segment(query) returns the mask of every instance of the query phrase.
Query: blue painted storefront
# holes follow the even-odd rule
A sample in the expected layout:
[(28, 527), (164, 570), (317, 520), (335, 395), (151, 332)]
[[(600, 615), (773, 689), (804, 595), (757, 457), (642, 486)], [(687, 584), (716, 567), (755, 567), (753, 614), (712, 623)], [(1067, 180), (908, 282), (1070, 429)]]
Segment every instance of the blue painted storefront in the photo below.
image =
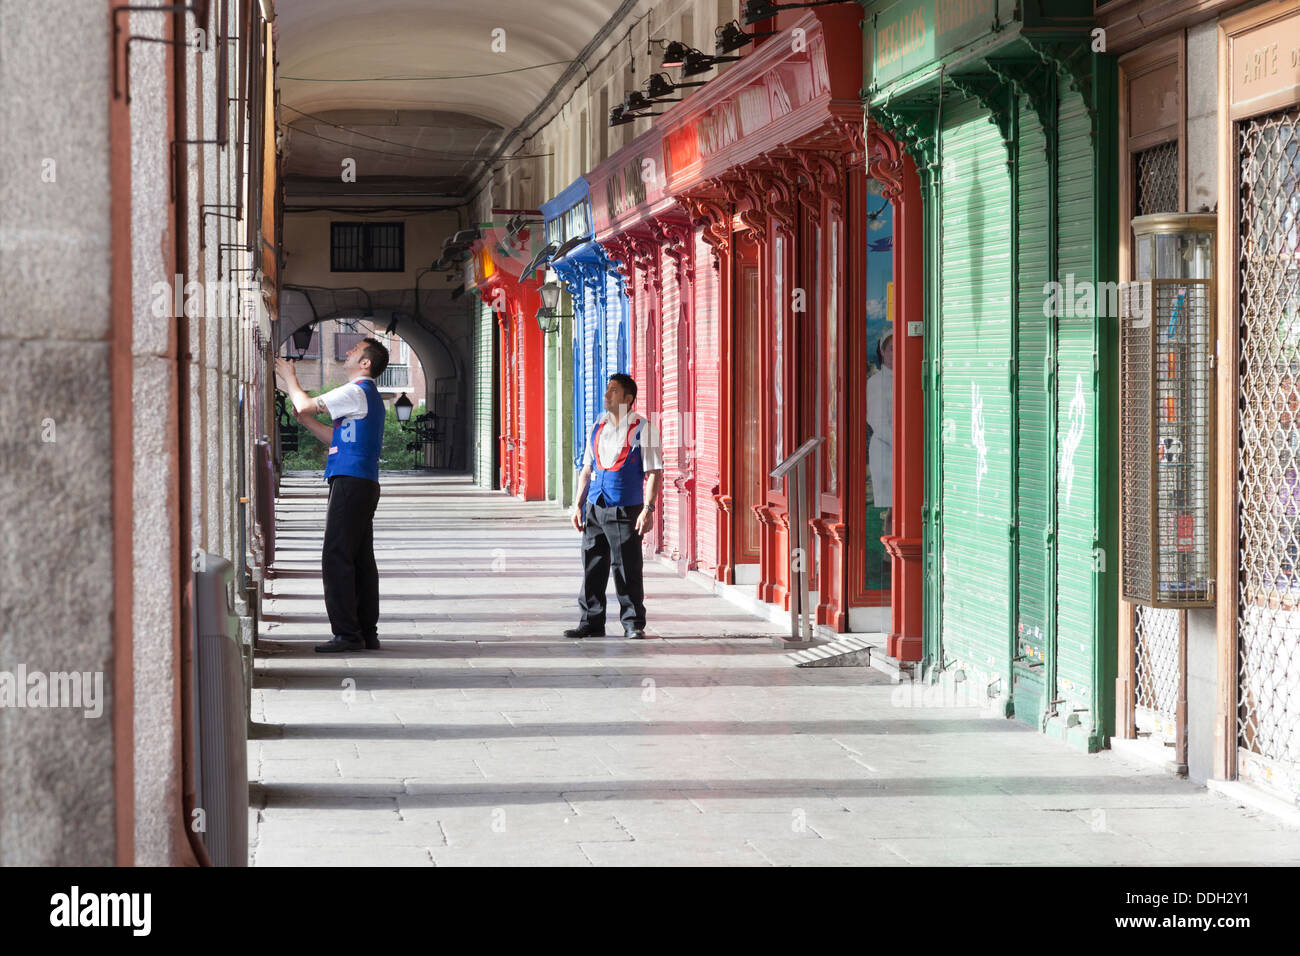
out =
[(587, 237), (546, 265), (570, 294), (573, 310), (573, 443), (575, 468), (581, 466), (584, 439), (590, 426), (602, 412), (604, 388), (610, 374), (628, 371), (630, 362), (629, 301), (615, 264), (592, 238), (588, 182), (582, 176), (542, 206), (547, 242), (562, 247), (574, 237)]

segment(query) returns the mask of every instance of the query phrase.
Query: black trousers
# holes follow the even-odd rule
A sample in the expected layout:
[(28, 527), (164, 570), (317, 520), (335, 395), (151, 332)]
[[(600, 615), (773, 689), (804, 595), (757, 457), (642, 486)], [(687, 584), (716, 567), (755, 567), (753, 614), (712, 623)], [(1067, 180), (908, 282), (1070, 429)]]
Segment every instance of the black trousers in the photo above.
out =
[(604, 630), (606, 615), (606, 588), (611, 567), (620, 606), (620, 618), (624, 628), (645, 628), (642, 540), (635, 530), (635, 522), (642, 509), (641, 505), (610, 507), (588, 501), (586, 505), (582, 543), (584, 570), (583, 586), (578, 598), (581, 624), (596, 630)]
[(322, 555), (322, 572), (326, 608), (333, 635), (355, 641), (376, 637), (379, 612), (379, 581), (373, 546), (373, 518), (380, 496), (380, 483), (352, 476), (336, 475), (331, 477)]

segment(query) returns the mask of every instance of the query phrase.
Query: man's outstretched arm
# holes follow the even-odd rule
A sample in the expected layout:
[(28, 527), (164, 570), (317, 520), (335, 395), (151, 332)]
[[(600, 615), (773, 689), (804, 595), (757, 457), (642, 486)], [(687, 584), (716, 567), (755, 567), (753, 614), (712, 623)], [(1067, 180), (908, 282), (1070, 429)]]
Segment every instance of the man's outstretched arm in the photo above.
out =
[[(275, 367), (282, 389), (289, 397), (296, 413), (330, 414), (321, 398), (314, 398), (307, 394), (298, 382), (294, 363), (282, 357), (277, 357)], [(321, 439), (328, 442), (329, 438)]]
[(332, 426), (321, 422), (312, 413), (295, 411), (295, 417), (304, 426), (320, 441), (328, 446), (332, 442), (333, 431)]

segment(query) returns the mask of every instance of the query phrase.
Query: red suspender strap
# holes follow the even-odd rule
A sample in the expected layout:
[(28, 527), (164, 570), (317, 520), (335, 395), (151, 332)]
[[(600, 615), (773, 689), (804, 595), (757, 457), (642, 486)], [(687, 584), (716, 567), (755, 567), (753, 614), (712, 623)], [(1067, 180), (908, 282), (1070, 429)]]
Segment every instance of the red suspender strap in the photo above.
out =
[(598, 421), (592, 433), (592, 439), (593, 459), (597, 469), (604, 470), (600, 462), (599, 451), (599, 435), (605, 423), (603, 419)]

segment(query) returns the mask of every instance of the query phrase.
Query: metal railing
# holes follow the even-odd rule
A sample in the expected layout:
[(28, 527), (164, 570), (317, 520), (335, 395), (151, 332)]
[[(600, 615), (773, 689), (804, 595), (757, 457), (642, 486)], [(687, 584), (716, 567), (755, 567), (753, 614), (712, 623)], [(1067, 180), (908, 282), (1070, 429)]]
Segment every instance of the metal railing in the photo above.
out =
[(378, 378), (376, 382), (377, 387), (381, 389), (409, 388), (411, 383), (410, 365), (393, 365), (389, 364)]
[[(807, 440), (770, 472), (770, 477), (779, 480), (785, 478), (789, 520), (789, 592), (791, 619), (791, 643), (811, 643), (814, 610), (810, 605), (808, 576), (811, 565), (808, 543), (808, 510), (805, 465), (809, 455), (825, 440), (821, 437), (815, 437)], [(800, 633), (800, 616), (801, 612), (803, 616), (801, 638)]]

